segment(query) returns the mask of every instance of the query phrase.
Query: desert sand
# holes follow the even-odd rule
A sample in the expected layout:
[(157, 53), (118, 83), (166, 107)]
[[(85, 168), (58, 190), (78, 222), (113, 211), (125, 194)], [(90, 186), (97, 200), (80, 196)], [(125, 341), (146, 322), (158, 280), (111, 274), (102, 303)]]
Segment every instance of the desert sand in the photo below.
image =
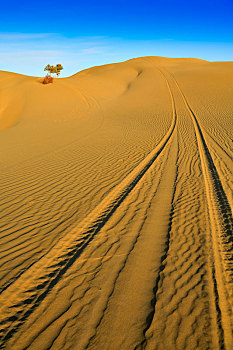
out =
[(54, 79), (54, 84), (43, 85), (40, 78), (0, 71), (0, 189), (1, 193), (0, 246), (0, 349), (63, 350), (67, 349), (120, 350), (142, 349), (151, 350), (233, 349), (233, 180), (232, 176), (233, 84), (233, 62), (211, 62), (195, 59), (173, 59), (158, 57), (144, 57), (120, 63), (90, 68), (67, 78)]

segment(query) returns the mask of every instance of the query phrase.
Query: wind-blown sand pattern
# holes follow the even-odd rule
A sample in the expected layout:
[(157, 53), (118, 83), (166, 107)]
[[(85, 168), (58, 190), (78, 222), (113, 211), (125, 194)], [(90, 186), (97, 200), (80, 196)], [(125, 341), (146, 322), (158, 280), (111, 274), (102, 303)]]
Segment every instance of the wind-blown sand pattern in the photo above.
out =
[(155, 57), (147, 57), (85, 70), (69, 78), (55, 79), (54, 84), (42, 85), (40, 79), (0, 71), (1, 184), (0, 287), (0, 349), (121, 349), (233, 349), (233, 239), (232, 126), (233, 62), (210, 62), (194, 59), (171, 59)]

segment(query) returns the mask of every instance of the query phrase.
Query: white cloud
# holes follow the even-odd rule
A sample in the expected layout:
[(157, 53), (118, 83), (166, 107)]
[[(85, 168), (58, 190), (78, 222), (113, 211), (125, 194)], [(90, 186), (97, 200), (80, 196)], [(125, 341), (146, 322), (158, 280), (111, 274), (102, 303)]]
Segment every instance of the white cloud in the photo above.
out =
[(89, 48), (88, 48), (80, 50), (81, 53), (86, 54), (92, 54), (101, 53), (104, 51), (102, 50), (106, 48), (104, 47), (91, 47)]
[(23, 40), (31, 40), (44, 39), (58, 35), (55, 33), (6, 33), (0, 32), (0, 40), (8, 40), (12, 41)]
[(108, 37), (90, 37), (68, 38), (54, 33), (23, 34), (25, 33), (0, 33), (0, 70), (6, 70), (24, 74), (40, 76), (44, 74), (44, 65), (61, 63), (65, 67), (63, 76), (69, 76), (81, 70), (97, 64), (108, 63), (104, 58), (108, 57), (108, 52), (110, 43)]
[(233, 56), (233, 44), (221, 43), (176, 42), (167, 38), (159, 40), (124, 40), (120, 38), (109, 38), (105, 36), (79, 37), (70, 38), (54, 33), (0, 33), (0, 70), (10, 71), (30, 75), (40, 76), (44, 74), (44, 66), (48, 64), (55, 64), (60, 63), (64, 66), (63, 77), (74, 74), (83, 69), (93, 66), (123, 61), (131, 58), (152, 55), (170, 57), (194, 57), (209, 60), (230, 60)]

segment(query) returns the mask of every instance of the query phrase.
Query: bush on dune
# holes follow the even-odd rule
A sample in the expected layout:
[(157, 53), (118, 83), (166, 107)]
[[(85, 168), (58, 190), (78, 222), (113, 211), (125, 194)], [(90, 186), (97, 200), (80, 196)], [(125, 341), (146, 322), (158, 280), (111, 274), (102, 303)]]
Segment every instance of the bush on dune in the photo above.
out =
[(53, 77), (49, 75), (46, 75), (43, 80), (43, 84), (46, 84), (53, 83)]

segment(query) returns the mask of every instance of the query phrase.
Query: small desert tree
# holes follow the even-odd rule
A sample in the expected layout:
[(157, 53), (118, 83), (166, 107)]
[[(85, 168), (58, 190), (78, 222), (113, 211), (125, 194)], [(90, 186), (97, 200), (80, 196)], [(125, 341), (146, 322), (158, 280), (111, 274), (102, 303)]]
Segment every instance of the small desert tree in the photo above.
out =
[(51, 76), (51, 74), (52, 66), (51, 66), (48, 64), (44, 69), (44, 71), (48, 71), (50, 76)]
[(57, 74), (57, 78), (60, 74), (60, 72), (63, 68), (64, 67), (60, 64), (55, 65), (57, 66), (52, 66), (48, 64), (44, 69), (44, 71), (48, 71), (50, 76), (54, 73), (55, 74)]
[(57, 64), (56, 67), (56, 73), (58, 78), (60, 74), (61, 69), (62, 70), (63, 70), (63, 66), (61, 64)]

